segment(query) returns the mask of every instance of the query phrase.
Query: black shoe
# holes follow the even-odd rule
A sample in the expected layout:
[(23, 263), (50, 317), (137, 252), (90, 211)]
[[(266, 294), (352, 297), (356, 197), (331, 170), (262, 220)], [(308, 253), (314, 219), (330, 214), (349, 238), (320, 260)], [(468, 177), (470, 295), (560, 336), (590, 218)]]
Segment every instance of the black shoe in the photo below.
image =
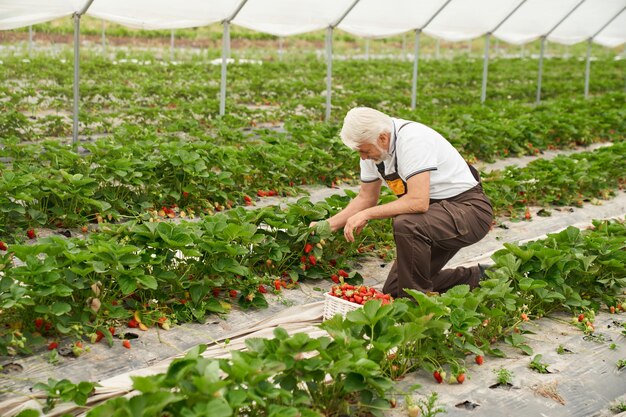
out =
[(479, 276), (479, 280), (481, 281), (488, 278), (486, 275), (486, 271), (492, 267), (494, 265), (492, 264), (480, 264), (479, 262), (478, 267), (480, 272)]

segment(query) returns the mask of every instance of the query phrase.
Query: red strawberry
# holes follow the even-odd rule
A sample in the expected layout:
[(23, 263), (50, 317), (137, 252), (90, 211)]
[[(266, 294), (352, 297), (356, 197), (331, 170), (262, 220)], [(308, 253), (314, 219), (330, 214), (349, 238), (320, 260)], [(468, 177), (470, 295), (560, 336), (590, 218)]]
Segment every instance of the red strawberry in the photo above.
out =
[(340, 281), (339, 277), (337, 276), (339, 275), (334, 274), (331, 276), (331, 280), (336, 283), (339, 283)]
[(7, 246), (4, 242), (0, 241), (0, 250), (5, 251), (7, 250)]
[(34, 320), (34, 324), (37, 329), (40, 329), (44, 324), (44, 320), (41, 318), (37, 318)]
[(306, 256), (302, 255), (300, 259), (302, 264), (305, 264), (307, 260)]
[(465, 380), (465, 374), (463, 373), (459, 373), (461, 374), (458, 374), (456, 379), (459, 384), (462, 384)]
[(441, 384), (443, 382), (443, 378), (438, 370), (433, 373), (433, 376), (437, 382), (437, 383)]
[(95, 341), (96, 343), (100, 341), (104, 338), (104, 334), (99, 330), (97, 330), (96, 333), (96, 337)]
[(28, 228), (27, 233), (28, 238), (32, 239), (36, 238), (36, 234), (34, 230), (33, 229), (29, 229)]
[(129, 340), (123, 340), (122, 344), (124, 348), (129, 349), (131, 349), (131, 345)]
[(274, 286), (276, 291), (281, 291), (282, 285), (280, 280), (276, 279), (275, 281), (274, 279)]
[(250, 197), (247, 195), (246, 195), (243, 197), (245, 202), (251, 203), (252, 201), (251, 197)]
[(229, 292), (229, 296), (232, 298), (236, 298), (238, 294), (237, 290), (231, 289)]
[(532, 218), (529, 208), (526, 208), (525, 215), (526, 216), (524, 216), (526, 220), (530, 220)]
[(335, 259), (331, 259), (329, 262), (330, 265), (334, 267), (335, 266), (336, 266), (337, 261)]
[(183, 191), (182, 195), (183, 195), (184, 198), (188, 198), (189, 194), (187, 191)]
[(52, 342), (47, 346), (48, 350), (53, 350), (57, 348), (58, 347), (58, 343), (56, 342)]
[(110, 335), (115, 335), (115, 328), (113, 327), (109, 327), (109, 332), (112, 334)]
[(259, 285), (258, 291), (263, 294), (266, 294), (268, 292), (264, 285)]
[(581, 322), (582, 322), (585, 318), (584, 314), (581, 313), (578, 317), (578, 321)]
[(308, 259), (311, 264), (311, 265), (315, 266), (317, 261), (315, 256), (314, 255), (310, 255)]
[(212, 291), (212, 293), (215, 298), (219, 297), (220, 293), (220, 289), (218, 288), (213, 288)]
[(481, 355), (477, 355), (475, 359), (475, 361), (478, 365), (482, 365), (484, 362), (484, 357)]
[(128, 323), (127, 326), (131, 328), (138, 328), (139, 326), (139, 324), (135, 318), (131, 318)]
[(262, 190), (258, 190), (257, 193), (258, 196), (261, 197), (265, 197), (269, 194), (266, 191)]
[(616, 311), (614, 306), (610, 306), (610, 313), (614, 314), (615, 312)]
[(529, 321), (529, 318), (527, 314), (526, 313), (522, 313), (520, 317), (521, 317), (522, 321)]
[(307, 254), (310, 253), (313, 248), (313, 246), (311, 244), (307, 243), (304, 248), (304, 252)]

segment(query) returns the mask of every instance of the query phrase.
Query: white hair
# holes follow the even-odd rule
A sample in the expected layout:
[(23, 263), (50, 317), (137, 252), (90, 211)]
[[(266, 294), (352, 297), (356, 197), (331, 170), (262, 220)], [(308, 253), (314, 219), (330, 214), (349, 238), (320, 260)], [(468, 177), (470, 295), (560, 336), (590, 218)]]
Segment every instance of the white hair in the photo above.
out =
[(354, 150), (358, 150), (358, 147), (363, 144), (370, 143), (375, 144), (381, 133), (390, 133), (393, 127), (393, 123), (391, 117), (377, 110), (366, 107), (359, 107), (351, 109), (346, 115), (340, 134), (342, 140), (345, 145)]

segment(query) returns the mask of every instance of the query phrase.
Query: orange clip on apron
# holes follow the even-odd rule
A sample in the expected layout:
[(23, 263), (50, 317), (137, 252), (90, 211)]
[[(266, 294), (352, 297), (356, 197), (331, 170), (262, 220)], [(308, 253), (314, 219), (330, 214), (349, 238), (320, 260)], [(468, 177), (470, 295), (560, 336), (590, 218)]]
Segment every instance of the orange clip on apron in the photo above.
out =
[[(395, 172), (388, 175), (385, 174), (385, 167), (383, 162), (376, 164), (377, 169), (382, 177), (386, 182), (388, 186), (393, 192), (397, 197), (401, 197), (407, 193), (407, 185), (405, 181), (399, 176), (397, 172), (398, 170), (397, 159), (394, 154)], [(407, 122), (398, 128), (398, 132), (405, 126), (413, 122)], [(395, 133), (396, 139), (397, 141), (397, 133)]]

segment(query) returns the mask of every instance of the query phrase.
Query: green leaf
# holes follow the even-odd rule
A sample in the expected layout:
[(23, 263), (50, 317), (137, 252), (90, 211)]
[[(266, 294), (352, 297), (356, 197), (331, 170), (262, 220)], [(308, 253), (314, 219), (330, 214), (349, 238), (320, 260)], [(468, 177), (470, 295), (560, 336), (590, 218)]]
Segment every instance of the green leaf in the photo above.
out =
[(52, 305), (51, 309), (52, 313), (56, 315), (56, 316), (60, 316), (67, 313), (71, 311), (71, 307), (69, 304), (62, 302), (56, 302)]
[(22, 411), (15, 417), (37, 417), (41, 416), (40, 412), (36, 410), (32, 409), (27, 409)]

